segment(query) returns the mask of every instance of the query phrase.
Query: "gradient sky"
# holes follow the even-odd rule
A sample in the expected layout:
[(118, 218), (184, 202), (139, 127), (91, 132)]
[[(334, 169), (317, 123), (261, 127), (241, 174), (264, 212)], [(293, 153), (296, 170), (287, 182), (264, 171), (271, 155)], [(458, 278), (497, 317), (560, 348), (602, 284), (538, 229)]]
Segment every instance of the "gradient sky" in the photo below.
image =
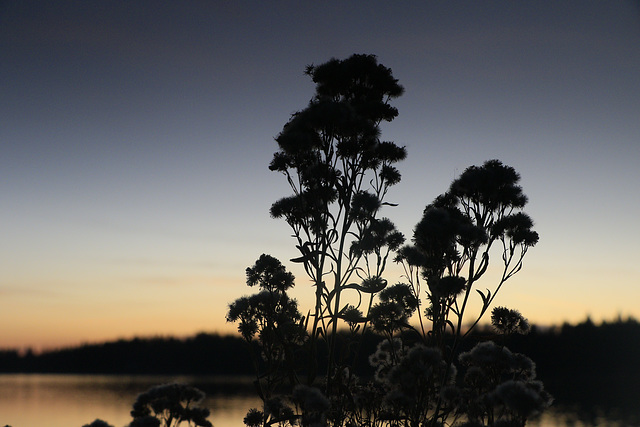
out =
[[(388, 197), (400, 205), (385, 212), (409, 238), (423, 208), (468, 166), (496, 158), (518, 169), (541, 242), (528, 253), (523, 271), (499, 294), (496, 303), (518, 309), (533, 322), (544, 325), (628, 316), (640, 317), (640, 194), (640, 7), (637, 1), (440, 1), (436, 2), (156, 1), (0, 2), (0, 347), (47, 348), (133, 336), (187, 335), (202, 331), (232, 331), (224, 319), (228, 302), (248, 292), (243, 271), (263, 252), (279, 257), (299, 277), (295, 294), (306, 312), (312, 291), (305, 278), (286, 261), (297, 254), (285, 222), (269, 218), (270, 203), (290, 193), (285, 178), (267, 169), (276, 147), (274, 139), (292, 113), (304, 107), (313, 94), (313, 84), (303, 73), (305, 65), (361, 53), (375, 53), (407, 90), (396, 102), (400, 117), (383, 127), (383, 138), (406, 146), (410, 157), (399, 166), (404, 178)], [(391, 269), (388, 281), (398, 281), (398, 271)]]

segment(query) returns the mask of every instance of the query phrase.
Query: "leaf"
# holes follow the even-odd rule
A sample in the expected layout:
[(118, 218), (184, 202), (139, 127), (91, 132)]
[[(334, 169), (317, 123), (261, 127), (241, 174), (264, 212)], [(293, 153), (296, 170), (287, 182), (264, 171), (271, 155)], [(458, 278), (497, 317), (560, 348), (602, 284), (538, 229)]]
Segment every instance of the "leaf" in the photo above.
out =
[(452, 333), (455, 333), (455, 328), (453, 322), (451, 320), (447, 319), (445, 323), (451, 328)]
[(308, 325), (311, 314), (309, 309), (307, 316), (302, 316), (301, 321), (301, 327), (303, 327), (306, 332)]
[(387, 285), (387, 281), (383, 279), (380, 281), (380, 285), (374, 288), (370, 288), (364, 287), (356, 283), (351, 283), (346, 285), (341, 289), (355, 289), (361, 292), (366, 293), (376, 293), (382, 291)]
[(316, 269), (317, 267), (316, 257), (321, 256), (322, 252), (318, 250), (311, 250), (310, 247), (312, 246), (308, 241), (303, 245), (296, 245), (296, 248), (301, 252), (302, 256), (297, 258), (290, 259), (291, 262), (298, 263), (305, 263), (305, 270), (307, 262)]
[(483, 292), (477, 289), (475, 290), (478, 292), (482, 299), (484, 307), (485, 306), (486, 306), (487, 297), (485, 296)]
[(319, 251), (310, 251), (304, 254), (303, 255), (303, 256), (289, 260), (292, 262), (304, 262), (308, 261), (314, 264), (314, 256), (320, 255), (322, 253)]
[(483, 303), (483, 309), (486, 309), (487, 308), (490, 302), (491, 298), (491, 291), (488, 289), (486, 289), (487, 293), (487, 295), (486, 295), (481, 291), (477, 289), (476, 290), (480, 295), (482, 299)]

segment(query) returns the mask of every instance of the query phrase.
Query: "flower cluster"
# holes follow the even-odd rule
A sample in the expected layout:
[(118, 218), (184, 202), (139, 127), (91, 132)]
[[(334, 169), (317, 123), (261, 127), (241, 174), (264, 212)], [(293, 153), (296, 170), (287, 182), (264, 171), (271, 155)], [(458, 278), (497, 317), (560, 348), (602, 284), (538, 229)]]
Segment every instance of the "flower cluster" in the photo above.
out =
[(156, 386), (139, 395), (133, 406), (131, 413), (133, 420), (128, 427), (172, 427), (177, 426), (184, 422), (191, 426), (206, 427), (212, 427), (212, 423), (206, 419), (210, 414), (210, 410), (196, 406), (205, 398), (204, 393), (196, 388), (185, 384), (171, 383)]
[(515, 333), (526, 334), (530, 331), (530, 326), (528, 320), (522, 316), (522, 314), (517, 310), (510, 309), (503, 307), (496, 307), (492, 310), (491, 319), (491, 323), (497, 331), (505, 335), (510, 335)]
[(498, 422), (510, 425), (524, 426), (526, 419), (540, 412), (549, 406), (552, 401), (551, 396), (545, 391), (541, 382), (536, 380), (535, 365), (531, 359), (519, 353), (513, 353), (505, 347), (501, 347), (490, 341), (478, 343), (471, 351), (460, 354), (459, 359), (462, 365), (466, 367), (466, 371), (461, 389), (462, 394), (458, 401), (459, 409), (467, 414), (469, 421), (483, 425), (494, 425)]

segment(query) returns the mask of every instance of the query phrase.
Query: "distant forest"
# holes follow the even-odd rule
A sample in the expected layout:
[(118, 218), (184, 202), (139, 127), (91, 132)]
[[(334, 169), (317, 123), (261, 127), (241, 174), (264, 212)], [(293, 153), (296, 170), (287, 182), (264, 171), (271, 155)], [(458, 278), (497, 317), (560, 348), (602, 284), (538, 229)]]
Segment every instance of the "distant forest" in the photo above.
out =
[[(90, 344), (36, 354), (30, 351), (22, 354), (16, 350), (0, 350), (0, 373), (64, 373), (97, 374), (179, 374), (233, 375), (253, 374), (253, 364), (247, 344), (238, 336), (201, 333), (192, 337), (182, 339), (161, 337), (120, 340), (98, 344)], [(466, 344), (470, 347), (480, 340), (494, 339), (499, 344), (504, 344), (514, 352), (524, 353), (536, 362), (538, 375), (543, 378), (571, 376), (572, 381), (585, 381), (603, 378), (625, 380), (632, 378), (640, 381), (640, 322), (634, 319), (618, 320), (597, 325), (588, 319), (576, 325), (565, 324), (560, 327), (541, 329), (534, 326), (529, 334), (509, 336), (506, 340), (482, 329), (469, 337)], [(369, 335), (364, 343), (362, 354), (363, 361), (374, 352), (381, 336)]]
[[(602, 405), (604, 399), (609, 406), (635, 408), (640, 394), (640, 323), (632, 318), (596, 325), (589, 320), (576, 325), (568, 325), (544, 330), (534, 327), (528, 335), (513, 335), (505, 341), (486, 330), (475, 333), (465, 342), (469, 349), (478, 340), (494, 339), (500, 344), (504, 343), (511, 351), (525, 354), (535, 361), (538, 375), (557, 402), (568, 405), (579, 401), (581, 406)], [(202, 333), (186, 339), (168, 338), (140, 338), (88, 345), (36, 354), (29, 352), (22, 354), (14, 350), (0, 351), (0, 373), (142, 374), (195, 375), (253, 375), (253, 364), (247, 343), (238, 337)], [(369, 335), (363, 345), (361, 359), (358, 363), (364, 375), (370, 374), (366, 357), (373, 353), (381, 336)]]

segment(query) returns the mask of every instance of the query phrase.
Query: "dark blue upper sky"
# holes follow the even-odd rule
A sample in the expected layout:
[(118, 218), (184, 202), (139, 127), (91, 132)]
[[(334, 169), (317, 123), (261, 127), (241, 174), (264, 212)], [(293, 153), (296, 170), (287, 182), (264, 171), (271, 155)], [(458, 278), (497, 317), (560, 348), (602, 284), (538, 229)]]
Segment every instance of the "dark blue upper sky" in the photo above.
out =
[[(465, 167), (496, 157), (518, 169), (541, 240), (499, 304), (516, 306), (537, 323), (631, 314), (639, 316), (638, 226), (640, 169), (640, 8), (637, 1), (506, 1), (354, 2), (65, 1), (57, 2), (3, 1), (0, 5), (0, 148), (1, 232), (0, 329), (22, 324), (1, 343), (38, 345), (151, 332), (187, 333), (201, 329), (222, 329), (225, 304), (243, 293), (244, 269), (265, 251), (285, 260), (296, 255), (286, 225), (267, 216), (270, 203), (289, 192), (284, 179), (266, 168), (277, 145), (272, 141), (292, 113), (306, 106), (314, 87), (303, 73), (305, 65), (370, 52), (391, 69), (407, 91), (396, 103), (400, 117), (383, 128), (383, 138), (407, 146), (409, 158), (399, 166), (404, 178), (389, 197), (401, 205), (387, 213), (408, 237), (424, 206), (444, 190)], [(300, 299), (308, 291), (300, 274)], [(174, 306), (174, 317), (166, 318), (166, 305)]]

